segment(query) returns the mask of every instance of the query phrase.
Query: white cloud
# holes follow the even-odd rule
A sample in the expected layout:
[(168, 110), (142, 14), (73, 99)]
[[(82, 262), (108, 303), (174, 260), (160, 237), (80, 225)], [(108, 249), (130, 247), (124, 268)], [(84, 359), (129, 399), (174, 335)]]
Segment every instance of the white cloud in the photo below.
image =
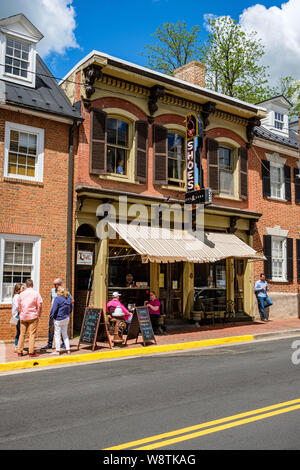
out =
[(51, 53), (64, 54), (66, 49), (79, 47), (77, 43), (74, 31), (76, 27), (75, 16), (75, 11), (72, 5), (72, 0), (0, 0), (0, 18), (8, 17), (16, 14), (23, 13), (44, 36), (44, 37), (37, 46), (39, 54), (44, 58)]
[(290, 0), (282, 4), (280, 8), (275, 6), (268, 8), (259, 4), (252, 6), (242, 12), (239, 22), (245, 31), (256, 31), (261, 39), (265, 46), (264, 64), (270, 66), (271, 77), (270, 78), (273, 84), (278, 84), (279, 79), (283, 76), (291, 75), (296, 79), (300, 79), (300, 29), (299, 25), (300, 15), (300, 0)]

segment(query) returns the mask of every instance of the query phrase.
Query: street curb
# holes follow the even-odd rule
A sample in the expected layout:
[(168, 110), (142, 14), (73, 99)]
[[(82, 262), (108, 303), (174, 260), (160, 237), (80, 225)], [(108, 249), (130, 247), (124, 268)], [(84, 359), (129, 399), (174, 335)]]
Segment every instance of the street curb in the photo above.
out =
[(23, 360), (5, 363), (0, 363), (0, 372), (32, 368), (36, 368), (56, 365), (82, 363), (102, 360), (123, 358), (127, 357), (148, 355), (157, 353), (178, 351), (196, 348), (201, 348), (211, 346), (234, 343), (254, 341), (254, 335), (244, 335), (242, 336), (238, 336), (212, 339), (197, 341), (164, 345), (156, 345), (139, 348), (134, 348), (126, 350), (110, 350), (103, 352), (96, 352), (84, 354), (63, 356), (40, 359)]
[(255, 340), (263, 339), (269, 337), (267, 338), (278, 337), (283, 337), (295, 335), (295, 336), (300, 335), (300, 329), (294, 329), (292, 330), (284, 330), (276, 332), (271, 332), (261, 333), (255, 334), (253, 335)]

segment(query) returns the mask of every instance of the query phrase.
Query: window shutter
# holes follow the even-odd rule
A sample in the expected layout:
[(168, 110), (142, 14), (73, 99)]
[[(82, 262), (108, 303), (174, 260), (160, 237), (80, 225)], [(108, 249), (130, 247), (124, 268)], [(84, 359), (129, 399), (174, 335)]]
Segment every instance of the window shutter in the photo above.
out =
[(208, 176), (208, 187), (210, 187), (213, 193), (219, 193), (219, 144), (217, 140), (211, 139), (207, 139), (207, 154)]
[(135, 126), (135, 180), (144, 183), (147, 181), (148, 151), (148, 125), (147, 121), (136, 121)]
[(270, 162), (266, 160), (262, 160), (261, 164), (262, 172), (262, 178), (263, 196), (271, 197), (271, 188), (270, 169)]
[(154, 154), (154, 184), (168, 184), (168, 174), (167, 170), (168, 158), (168, 131), (165, 127), (158, 125), (153, 125), (153, 132)]
[(240, 147), (239, 150), (239, 156), (240, 178), (240, 185), (239, 189), (240, 197), (243, 199), (248, 199), (248, 149), (245, 147)]
[(285, 189), (285, 198), (287, 201), (291, 201), (291, 167), (286, 165), (284, 165), (284, 171)]
[(287, 271), (287, 280), (289, 281), (293, 281), (293, 239), (289, 238), (287, 238), (286, 241), (286, 249), (287, 257), (286, 255)]
[(90, 173), (95, 174), (102, 174), (106, 172), (106, 113), (101, 110), (95, 109), (91, 109), (91, 116), (90, 127), (91, 131), (90, 138)]
[(297, 239), (296, 242), (296, 248), (297, 264), (297, 277), (299, 283), (300, 281), (300, 239)]
[(272, 236), (270, 235), (264, 235), (263, 238), (263, 244), (264, 254), (266, 258), (264, 262), (264, 272), (266, 279), (271, 280), (272, 278)]
[(299, 174), (300, 176), (300, 171), (298, 168), (294, 168), (294, 173), (295, 191), (295, 202), (298, 203), (300, 202), (300, 179)]

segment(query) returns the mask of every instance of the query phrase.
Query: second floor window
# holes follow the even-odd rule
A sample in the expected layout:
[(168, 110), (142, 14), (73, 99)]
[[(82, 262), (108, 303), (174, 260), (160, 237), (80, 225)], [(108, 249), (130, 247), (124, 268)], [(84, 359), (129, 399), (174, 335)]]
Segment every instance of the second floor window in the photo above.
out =
[(168, 184), (175, 186), (184, 187), (184, 180), (185, 158), (185, 141), (184, 137), (176, 133), (169, 132), (168, 135)]
[(271, 197), (280, 198), (280, 199), (284, 199), (285, 195), (284, 194), (284, 180), (283, 167), (272, 165), (270, 165), (270, 175), (271, 185), (270, 183), (271, 191)]
[(220, 187), (220, 193), (228, 195), (234, 195), (234, 153), (232, 149), (224, 147), (219, 147), (219, 165)]
[(284, 238), (272, 237), (272, 278), (279, 280), (286, 280), (286, 246), (285, 248), (286, 241)]
[(121, 175), (126, 175), (127, 171), (127, 161), (129, 148), (128, 147), (128, 125), (126, 122), (119, 119), (109, 118), (107, 121), (107, 172), (116, 174)]

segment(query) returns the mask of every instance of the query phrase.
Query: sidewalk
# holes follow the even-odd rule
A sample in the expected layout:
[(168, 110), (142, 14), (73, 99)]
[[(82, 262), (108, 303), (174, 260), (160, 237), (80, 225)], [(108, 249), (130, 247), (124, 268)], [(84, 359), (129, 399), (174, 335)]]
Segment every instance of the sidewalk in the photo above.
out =
[[(41, 352), (38, 358), (33, 359), (29, 358), (28, 354), (22, 357), (18, 357), (14, 350), (14, 343), (5, 344), (5, 343), (0, 344), (0, 371), (14, 370), (33, 367), (47, 366), (51, 365), (81, 362), (89, 362), (95, 360), (99, 360), (157, 353), (203, 347), (219, 344), (237, 343), (243, 341), (253, 341), (261, 338), (272, 337), (283, 335), (300, 335), (300, 319), (277, 319), (266, 322), (255, 321), (250, 323), (238, 323), (218, 324), (206, 326), (202, 326), (197, 328), (189, 325), (189, 328), (169, 331), (165, 334), (156, 336), (157, 345), (153, 344), (145, 347), (140, 336), (136, 344), (136, 340), (131, 340), (126, 347), (109, 348), (108, 343), (98, 343), (93, 353), (90, 345), (80, 343), (80, 349), (77, 350), (79, 338), (70, 340), (72, 355), (62, 354), (59, 356), (50, 355), (52, 351)], [(36, 341), (36, 352), (39, 353), (39, 349), (46, 344), (45, 340), (41, 341)]]

